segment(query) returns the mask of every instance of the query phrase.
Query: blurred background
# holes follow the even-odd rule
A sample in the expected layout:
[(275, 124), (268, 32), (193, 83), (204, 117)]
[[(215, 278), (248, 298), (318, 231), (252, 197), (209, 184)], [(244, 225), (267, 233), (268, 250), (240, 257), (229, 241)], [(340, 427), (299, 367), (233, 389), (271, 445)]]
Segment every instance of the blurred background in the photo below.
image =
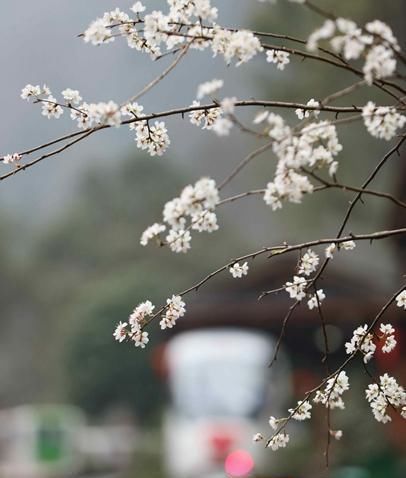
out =
[[(230, 258), (283, 240), (295, 242), (334, 235), (352, 195), (341, 193), (310, 197), (299, 207), (289, 205), (274, 213), (258, 198), (230, 205), (218, 214), (222, 229), (211, 236), (194, 237), (192, 251), (185, 257), (169, 253), (166, 249), (140, 248), (139, 237), (147, 226), (160, 219), (163, 203), (178, 195), (182, 187), (206, 174), (220, 181), (255, 145), (251, 137), (234, 132), (224, 140), (191, 125), (188, 120), (174, 117), (167, 120), (172, 146), (164, 158), (147, 158), (136, 149), (132, 134), (125, 128), (100, 133), (62, 154), (0, 184), (0, 478), (89, 476), (181, 478), (223, 476), (298, 477), (322, 476), (325, 471), (326, 418), (320, 409), (311, 423), (292, 426), (290, 447), (275, 454), (250, 443), (253, 432), (271, 433), (267, 423), (270, 414), (279, 416), (322, 378), (322, 336), (316, 314), (300, 308), (291, 323), (280, 358), (271, 372), (267, 367), (289, 301), (280, 295), (256, 302), (259, 292), (283, 285), (291, 276), (296, 261), (253, 262), (248, 278), (241, 282), (218, 278), (187, 301), (188, 313), (171, 335), (152, 327), (151, 342), (145, 352), (113, 341), (114, 324), (125, 319), (136, 304), (147, 298), (156, 303), (196, 281)], [(41, 116), (39, 108), (19, 99), (20, 90), (26, 83), (47, 84), (56, 95), (67, 87), (78, 89), (86, 101), (122, 101), (137, 92), (173, 60), (169, 57), (155, 63), (119, 42), (93, 48), (76, 37), (93, 19), (118, 6), (125, 11), (133, 1), (87, 0), (70, 2), (2, 0), (0, 7), (3, 20), (0, 35), (1, 88), (0, 153), (5, 154), (37, 145), (73, 129), (70, 120), (49, 121)], [(350, 74), (294, 58), (283, 73), (259, 59), (236, 69), (206, 52), (191, 52), (172, 74), (140, 101), (148, 113), (192, 103), (199, 83), (219, 77), (225, 80), (224, 95), (304, 102), (313, 97), (318, 99), (354, 82)], [(331, 367), (344, 359), (344, 344), (355, 327), (371, 319), (399, 285), (405, 262), (405, 244), (389, 241), (357, 246), (357, 253), (336, 258), (323, 279), (331, 345)], [(330, 458), (333, 478), (400, 478), (406, 476), (404, 425), (396, 417), (387, 425), (375, 423), (364, 399), (364, 389), (369, 380), (361, 367), (355, 365), (348, 371), (353, 386), (347, 397), (348, 409), (333, 415), (334, 427), (344, 431), (344, 439), (331, 445)], [(235, 0), (218, 2), (221, 24), (307, 37), (323, 20), (284, 0), (275, 5)], [(358, 186), (389, 146), (370, 137), (361, 125), (341, 128), (340, 179)], [(362, 23), (378, 18), (389, 23), (404, 46), (404, 1), (359, 0), (343, 2), (322, 1), (324, 7)], [(356, 233), (406, 224), (404, 213), (387, 202), (369, 198), (357, 207), (347, 230)], [(274, 159), (264, 154), (224, 191), (228, 195), (263, 186), (272, 178)], [(404, 153), (374, 182), (374, 188), (405, 196)], [(399, 350), (388, 357), (378, 356), (373, 373), (389, 372), (405, 383), (406, 364)], [(398, 323), (398, 341), (401, 348), (406, 336), (399, 321), (399, 310), (389, 309), (387, 321)], [(369, 89), (360, 89), (350, 101), (363, 105), (370, 97)], [(257, 111), (243, 111), (241, 119), (250, 121)], [(148, 1), (148, 7), (162, 7), (164, 1)], [(374, 93), (377, 104), (388, 100)]]

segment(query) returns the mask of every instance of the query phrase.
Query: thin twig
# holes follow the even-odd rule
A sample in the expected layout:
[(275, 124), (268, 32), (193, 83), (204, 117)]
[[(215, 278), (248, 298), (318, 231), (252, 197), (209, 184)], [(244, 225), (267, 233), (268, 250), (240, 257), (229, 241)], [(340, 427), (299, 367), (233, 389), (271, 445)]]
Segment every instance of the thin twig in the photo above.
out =
[(143, 89), (135, 95), (129, 99), (123, 104), (128, 104), (136, 101), (143, 96), (155, 86), (160, 82), (177, 66), (187, 53), (190, 45), (189, 43), (182, 48), (180, 53), (170, 65), (162, 72), (155, 78), (146, 85), (145, 85)]

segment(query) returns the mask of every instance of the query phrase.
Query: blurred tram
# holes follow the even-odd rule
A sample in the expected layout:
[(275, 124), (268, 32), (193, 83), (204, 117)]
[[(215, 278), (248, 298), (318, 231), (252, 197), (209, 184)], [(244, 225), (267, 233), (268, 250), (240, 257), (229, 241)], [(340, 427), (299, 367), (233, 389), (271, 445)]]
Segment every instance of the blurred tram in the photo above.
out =
[(65, 405), (26, 405), (0, 411), (0, 478), (62, 478), (83, 476), (87, 473), (97, 473), (116, 472), (127, 468), (131, 463), (136, 443), (136, 435), (133, 427), (120, 425), (112, 426), (88, 426), (81, 410), (73, 406)]
[(54, 478), (76, 475), (81, 468), (82, 462), (80, 452), (78, 448), (79, 439), (84, 425), (84, 418), (80, 411), (74, 407), (57, 405), (53, 406), (34, 406), (28, 405), (6, 410), (0, 412), (0, 478)]
[(260, 474), (269, 468), (269, 455), (262, 445), (252, 443), (252, 436), (262, 428), (268, 417), (270, 404), (275, 415), (283, 407), (289, 387), (288, 368), (282, 357), (278, 361), (278, 371), (284, 375), (283, 379), (267, 367), (275, 346), (275, 340), (266, 334), (242, 328), (205, 328), (183, 332), (173, 337), (166, 346), (165, 357), (172, 403), (164, 419), (164, 440), (166, 468), (172, 478), (193, 478), (225, 476), (249, 476), (254, 471)]

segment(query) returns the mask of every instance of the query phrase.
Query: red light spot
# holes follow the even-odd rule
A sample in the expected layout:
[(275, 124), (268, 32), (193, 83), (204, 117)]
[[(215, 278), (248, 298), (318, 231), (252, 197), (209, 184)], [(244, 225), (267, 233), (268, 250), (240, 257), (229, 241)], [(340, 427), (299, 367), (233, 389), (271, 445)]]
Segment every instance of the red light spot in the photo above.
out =
[(254, 466), (254, 462), (250, 454), (243, 450), (235, 450), (226, 457), (225, 464), (225, 469), (226, 473), (232, 477), (245, 477), (253, 470)]
[(229, 451), (234, 441), (232, 437), (228, 435), (224, 434), (218, 434), (211, 437), (211, 445), (213, 457), (216, 461), (222, 461)]

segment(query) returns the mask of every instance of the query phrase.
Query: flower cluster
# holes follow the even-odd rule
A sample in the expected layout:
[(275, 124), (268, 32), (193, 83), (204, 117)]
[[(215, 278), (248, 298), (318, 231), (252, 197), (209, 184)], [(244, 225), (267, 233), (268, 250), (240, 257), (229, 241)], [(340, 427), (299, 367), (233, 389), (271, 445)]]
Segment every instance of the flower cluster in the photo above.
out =
[(385, 106), (377, 107), (371, 100), (362, 108), (362, 114), (365, 126), (370, 134), (375, 137), (380, 139), (391, 140), (396, 134), (398, 129), (402, 128), (406, 122), (406, 116), (398, 113), (394, 107)]
[(145, 325), (147, 318), (153, 315), (153, 311), (155, 307), (148, 299), (147, 301), (140, 303), (133, 311), (130, 315), (128, 321), (123, 323), (121, 321), (117, 326), (113, 335), (117, 341), (122, 342), (127, 338), (133, 341), (136, 347), (144, 348), (149, 341), (148, 332), (142, 330), (144, 325)]
[[(252, 32), (245, 30), (230, 31), (221, 27), (215, 23), (218, 13), (217, 8), (211, 6), (210, 0), (168, 0), (169, 10), (167, 14), (155, 10), (141, 18), (140, 14), (145, 11), (145, 7), (138, 1), (131, 9), (137, 16), (132, 19), (128, 14), (118, 9), (106, 13), (101, 17), (92, 22), (83, 34), (84, 41), (96, 45), (112, 42), (118, 36), (125, 38), (129, 47), (147, 53), (153, 58), (161, 55), (163, 46), (167, 51), (187, 42), (190, 48), (201, 50), (210, 47), (214, 56), (222, 55), (228, 65), (235, 58), (237, 66), (250, 60), (262, 49), (260, 41)], [(208, 26), (202, 26), (202, 21), (208, 21)]]
[(214, 124), (211, 130), (219, 136), (228, 136), (233, 126), (233, 122), (228, 118), (224, 117), (220, 117)]
[(364, 357), (364, 363), (367, 363), (373, 356), (376, 350), (376, 346), (373, 340), (373, 334), (370, 332), (368, 332), (368, 327), (366, 323), (353, 331), (353, 335), (350, 342), (345, 343), (346, 354), (352, 354), (359, 350), (363, 353)]
[(211, 96), (217, 91), (222, 88), (224, 83), (223, 80), (220, 80), (214, 79), (210, 81), (208, 81), (203, 83), (198, 86), (197, 95), (197, 99), (200, 100), (205, 96)]
[(334, 244), (336, 243), (332, 243), (327, 246), (325, 250), (325, 257), (328, 259), (333, 259), (334, 255), (333, 255), (336, 250), (336, 249), (341, 250), (341, 249), (346, 250), (353, 250), (356, 246), (355, 242), (351, 240), (349, 241), (344, 241), (340, 243)]
[(342, 398), (343, 393), (349, 389), (349, 381), (345, 371), (342, 371), (337, 374), (331, 378), (327, 380), (327, 383), (323, 391), (318, 390), (313, 400), (316, 403), (321, 403), (326, 406), (326, 408), (334, 409), (335, 408), (344, 409), (345, 407), (344, 402)]
[(287, 445), (289, 441), (289, 435), (286, 433), (282, 432), (275, 435), (268, 441), (267, 446), (267, 447), (272, 449), (274, 451), (278, 450), (280, 448), (285, 448)]
[(289, 293), (290, 298), (300, 301), (306, 296), (306, 288), (307, 282), (305, 278), (303, 277), (298, 276), (294, 276), (293, 278), (293, 282), (286, 282), (285, 286), (285, 290)]
[[(274, 210), (281, 209), (283, 200), (295, 203), (301, 203), (304, 194), (313, 193), (313, 186), (306, 175), (302, 171), (305, 166), (311, 169), (319, 169), (326, 166), (330, 175), (336, 172), (338, 163), (333, 158), (343, 149), (338, 140), (335, 126), (326, 121), (315, 122), (303, 127), (296, 133), (287, 125), (282, 117), (273, 113), (263, 112), (254, 119), (254, 123), (258, 124), (266, 121), (266, 130), (273, 142), (272, 148), (278, 159), (274, 180), (268, 183), (264, 196), (265, 202)], [(312, 107), (318, 106), (318, 102), (311, 100), (307, 104)], [(306, 112), (300, 112), (305, 116)]]
[(287, 51), (271, 49), (266, 52), (266, 61), (270, 63), (276, 64), (277, 68), (278, 69), (282, 71), (284, 70), (286, 65), (289, 64), (290, 60), (290, 55)]
[(332, 47), (336, 52), (342, 54), (345, 60), (355, 60), (364, 55), (365, 61), (363, 68), (364, 78), (368, 84), (372, 84), (375, 79), (382, 79), (390, 76), (396, 71), (396, 63), (395, 52), (400, 50), (399, 44), (392, 31), (386, 24), (378, 20), (367, 23), (363, 29), (359, 28), (356, 23), (350, 20), (341, 17), (334, 21), (330, 19), (326, 20), (323, 25), (309, 36), (307, 44), (307, 48), (311, 51), (317, 50), (319, 42), (323, 40), (329, 40)]
[[(221, 117), (221, 108), (211, 108), (206, 110), (204, 109), (199, 109), (192, 111), (189, 115), (190, 121), (193, 125), (198, 126), (208, 130), (213, 129), (214, 126)], [(191, 106), (194, 107), (199, 107), (201, 102), (194, 100)]]
[(155, 238), (158, 240), (159, 245), (162, 241), (158, 239), (160, 238), (160, 234), (166, 230), (166, 226), (162, 224), (156, 223), (154, 223), (154, 224), (147, 228), (143, 233), (140, 240), (140, 244), (143, 246), (147, 245), (149, 241)]
[(43, 85), (43, 87), (36, 85), (27, 84), (22, 90), (21, 93), (21, 98), (28, 101), (32, 99), (36, 100), (42, 95), (48, 96), (52, 93), (51, 92), (47, 85)]
[[(269, 424), (274, 433), (265, 445), (275, 451), (286, 446), (289, 441), (289, 436), (284, 430), (289, 421), (292, 419), (299, 421), (304, 421), (311, 418), (311, 411), (313, 407), (309, 400), (309, 396), (302, 400), (298, 401), (296, 407), (288, 409), (290, 416), (283, 418), (276, 418), (272, 415), (269, 419)], [(345, 371), (338, 371), (326, 381), (323, 390), (318, 389), (313, 399), (314, 402), (323, 404), (326, 408), (333, 409), (337, 408), (341, 409), (345, 408), (344, 402), (342, 396), (345, 391), (349, 390), (349, 381)], [(394, 387), (392, 383), (392, 394), (396, 396), (395, 404), (401, 404), (401, 394), (403, 391), (401, 387), (394, 391)], [(328, 431), (335, 439), (339, 440), (342, 436), (342, 430), (330, 430)], [(264, 437), (261, 433), (256, 433), (253, 437), (253, 442), (259, 442), (263, 441)]]
[(34, 86), (29, 84), (22, 89), (21, 98), (28, 100), (33, 99), (35, 102), (42, 103), (42, 114), (49, 119), (61, 117), (65, 108), (71, 111), (70, 115), (72, 120), (76, 120), (79, 128), (83, 129), (97, 125), (120, 126), (121, 122), (121, 114), (120, 107), (114, 101), (94, 103), (89, 104), (85, 102), (81, 103), (82, 99), (78, 91), (68, 88), (61, 92), (63, 100), (60, 102), (52, 95), (50, 89), (45, 84), (42, 88), (38, 85)]
[(42, 105), (42, 115), (50, 119), (54, 118), (57, 119), (63, 114), (63, 108), (56, 102), (56, 98), (51, 95), (50, 95), (45, 99), (41, 99)]
[[(316, 117), (319, 115), (320, 111), (316, 110), (311, 110), (299, 108), (295, 110), (297, 117), (301, 120), (309, 117), (311, 113)], [(313, 98), (311, 98), (305, 105), (312, 108), (316, 108), (320, 107), (320, 103)]]
[(291, 169), (286, 169), (275, 175), (274, 181), (268, 183), (264, 195), (264, 200), (266, 204), (272, 208), (272, 210), (276, 210), (282, 208), (282, 200), (286, 200), (293, 203), (301, 203), (304, 194), (313, 192), (313, 186), (305, 175), (298, 173)]
[(173, 295), (171, 299), (167, 299), (167, 303), (165, 312), (160, 322), (161, 329), (163, 330), (167, 328), (172, 328), (176, 325), (176, 321), (185, 314), (186, 309), (185, 308), (185, 303), (182, 299), (181, 296), (177, 296)]
[(162, 156), (170, 144), (170, 140), (164, 121), (155, 121), (152, 125), (147, 121), (143, 120), (143, 107), (137, 103), (129, 103), (121, 107), (113, 101), (94, 103), (81, 102), (82, 98), (79, 93), (79, 91), (68, 88), (62, 91), (63, 102), (59, 103), (51, 94), (49, 89), (45, 84), (42, 88), (39, 86), (28, 85), (22, 89), (21, 97), (28, 100), (32, 98), (37, 102), (42, 102), (42, 114), (48, 118), (58, 118), (62, 115), (65, 107), (70, 110), (70, 116), (72, 120), (77, 121), (77, 126), (81, 129), (85, 129), (96, 126), (105, 126), (118, 127), (122, 124), (123, 116), (128, 116), (133, 120), (129, 125), (130, 130), (134, 130), (136, 134), (135, 139), (138, 148), (145, 150), (152, 156)]
[[(364, 362), (367, 363), (373, 356), (377, 347), (373, 340), (374, 338), (372, 333), (368, 331), (368, 326), (365, 324), (357, 328), (353, 333), (351, 341), (346, 343), (345, 346), (347, 354), (352, 354), (359, 350), (364, 354)], [(376, 334), (379, 340), (384, 341), (382, 347), (382, 352), (389, 353), (396, 347), (397, 342), (395, 338), (395, 330), (391, 324), (384, 324), (380, 323), (379, 333)]]
[(318, 307), (321, 302), (327, 297), (324, 293), (323, 289), (318, 289), (315, 294), (313, 294), (307, 302), (308, 308), (311, 310)]
[(381, 324), (379, 329), (381, 333), (380, 338), (380, 339), (385, 341), (382, 347), (382, 352), (386, 353), (390, 353), (396, 346), (397, 342), (395, 338), (395, 330), (391, 324)]
[(302, 256), (299, 266), (299, 271), (298, 269), (299, 274), (302, 274), (306, 276), (312, 275), (310, 274), (316, 270), (319, 263), (319, 258), (317, 254), (309, 248), (306, 253)]
[[(148, 300), (138, 305), (129, 316), (128, 322), (119, 322), (113, 334), (114, 338), (121, 343), (127, 339), (133, 341), (136, 347), (144, 348), (149, 341), (148, 332), (142, 330), (154, 316), (154, 312), (155, 306)], [(186, 310), (184, 301), (181, 296), (175, 295), (167, 299), (166, 306), (162, 308), (163, 312), (161, 316), (160, 326), (162, 330), (174, 327), (178, 318), (184, 316)]]
[(406, 311), (406, 290), (401, 291), (396, 297), (396, 302), (398, 307), (402, 308), (403, 307)]
[(369, 385), (365, 392), (367, 401), (370, 403), (371, 409), (375, 419), (379, 422), (384, 423), (391, 421), (391, 418), (387, 412), (388, 405), (396, 409), (400, 410), (402, 417), (406, 419), (406, 393), (403, 388), (397, 383), (396, 379), (386, 373), (379, 377), (379, 383), (374, 383)]
[(83, 38), (86, 43), (90, 43), (94, 45), (99, 45), (99, 44), (112, 42), (114, 39), (112, 35), (112, 31), (109, 27), (109, 22), (103, 18), (99, 18), (92, 22), (89, 26), (84, 33)]
[(340, 247), (345, 250), (353, 250), (356, 246), (355, 242), (351, 240), (349, 241), (345, 241), (341, 243)]
[(247, 62), (253, 58), (257, 53), (262, 51), (263, 49), (259, 40), (253, 33), (247, 30), (239, 30), (232, 32), (232, 31), (216, 27), (214, 30), (211, 47), (214, 55), (221, 54), (224, 58), (227, 64), (230, 64), (234, 57), (237, 61), (236, 66)]
[(78, 90), (74, 90), (70, 88), (64, 89), (61, 93), (66, 103), (70, 105), (78, 105), (82, 101), (82, 97), (80, 95)]
[(164, 121), (155, 121), (152, 126), (146, 121), (135, 122), (130, 124), (130, 129), (135, 130), (136, 134), (135, 140), (138, 148), (142, 150), (147, 150), (151, 156), (162, 156), (169, 146), (170, 145), (170, 141)]
[[(306, 297), (307, 293), (308, 281), (302, 276), (310, 276), (316, 270), (320, 260), (318, 255), (309, 248), (303, 256), (302, 256), (298, 266), (298, 275), (293, 276), (293, 282), (286, 282), (284, 288), (291, 298), (300, 301)], [(313, 294), (308, 294), (308, 299), (307, 304), (310, 310), (317, 308), (326, 297), (323, 289), (319, 289)]]
[(236, 263), (232, 265), (229, 269), (229, 271), (233, 278), (240, 278), (248, 274), (248, 266), (247, 262), (244, 262), (241, 266), (237, 261)]
[(58, 119), (63, 113), (63, 109), (54, 96), (52, 96), (51, 91), (47, 85), (43, 85), (43, 87), (36, 85), (27, 84), (21, 91), (21, 98), (28, 101), (32, 99), (35, 102), (42, 102), (42, 115), (46, 116), (49, 119), (53, 118)]
[(6, 164), (18, 164), (18, 163), (22, 158), (22, 156), (18, 153), (11, 153), (13, 154), (8, 154), (3, 157), (3, 163)]
[[(202, 129), (212, 130), (214, 132), (219, 136), (227, 136), (234, 125), (229, 116), (234, 112), (236, 97), (224, 98), (221, 102), (221, 106), (217, 108), (199, 109), (192, 111), (189, 115), (191, 123), (197, 126), (202, 126)], [(197, 93), (197, 100), (193, 100), (192, 107), (199, 107), (201, 102), (197, 101), (205, 96), (211, 96), (223, 86), (223, 81), (214, 79), (199, 85)]]
[[(184, 188), (179, 196), (166, 203), (163, 210), (163, 220), (171, 227), (165, 240), (173, 252), (187, 252), (190, 248), (191, 236), (189, 229), (195, 230), (199, 232), (212, 232), (218, 230), (217, 217), (214, 210), (219, 200), (219, 196), (215, 181), (209, 178), (202, 178), (193, 185), (189, 185)], [(164, 224), (155, 223), (144, 231), (141, 240), (141, 245), (147, 245), (150, 240), (156, 237), (167, 228)]]
[(304, 401), (298, 401), (297, 407), (293, 409), (288, 410), (294, 420), (303, 421), (311, 418), (311, 414), (310, 410), (312, 409), (312, 406), (310, 402), (306, 400), (302, 400)]
[(255, 442), (259, 442), (264, 440), (264, 436), (260, 433), (256, 433), (255, 435), (254, 433), (253, 440)]

